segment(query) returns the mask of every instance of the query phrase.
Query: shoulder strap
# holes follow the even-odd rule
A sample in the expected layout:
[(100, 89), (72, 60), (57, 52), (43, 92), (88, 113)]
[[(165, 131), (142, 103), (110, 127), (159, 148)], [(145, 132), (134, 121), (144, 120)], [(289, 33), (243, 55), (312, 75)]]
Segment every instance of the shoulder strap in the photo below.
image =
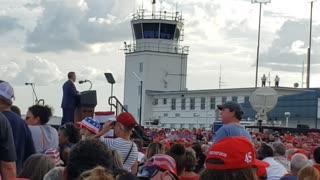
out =
[(125, 163), (126, 162), (128, 158), (131, 153), (133, 147), (133, 143), (132, 141), (132, 145), (124, 161), (123, 162), (124, 165)]
[(43, 151), (46, 145), (45, 141), (45, 137), (44, 133), (43, 128), (42, 126), (39, 126), (41, 130), (42, 138), (42, 147)]

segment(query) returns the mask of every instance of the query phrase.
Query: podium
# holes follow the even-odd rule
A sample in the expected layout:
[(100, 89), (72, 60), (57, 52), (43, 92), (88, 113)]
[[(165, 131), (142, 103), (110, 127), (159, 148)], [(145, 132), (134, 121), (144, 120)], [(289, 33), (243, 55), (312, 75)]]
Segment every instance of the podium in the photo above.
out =
[(77, 107), (75, 111), (75, 117), (74, 121), (77, 122), (81, 121), (82, 120), (86, 117), (93, 117), (94, 115), (94, 111), (95, 107), (97, 104), (97, 97), (96, 92), (95, 90), (92, 90), (88, 91), (84, 91), (80, 93), (78, 98)]

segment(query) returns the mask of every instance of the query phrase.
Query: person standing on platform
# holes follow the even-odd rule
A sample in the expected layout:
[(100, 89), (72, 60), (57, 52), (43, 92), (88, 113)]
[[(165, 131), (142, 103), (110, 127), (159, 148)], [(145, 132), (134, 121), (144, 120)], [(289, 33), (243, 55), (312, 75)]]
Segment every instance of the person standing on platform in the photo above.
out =
[(264, 73), (261, 79), (262, 83), (262, 87), (265, 87), (265, 84), (267, 79)]
[(63, 88), (63, 97), (61, 107), (63, 112), (63, 116), (61, 121), (61, 125), (62, 125), (69, 122), (74, 122), (74, 113), (76, 108), (77, 102), (77, 100), (79, 93), (76, 89), (74, 82), (76, 81), (76, 76), (75, 72), (69, 72), (68, 75), (68, 81), (66, 81), (63, 85), (62, 90)]
[(280, 79), (278, 76), (279, 75), (276, 75), (275, 80), (275, 87), (279, 87), (279, 83)]

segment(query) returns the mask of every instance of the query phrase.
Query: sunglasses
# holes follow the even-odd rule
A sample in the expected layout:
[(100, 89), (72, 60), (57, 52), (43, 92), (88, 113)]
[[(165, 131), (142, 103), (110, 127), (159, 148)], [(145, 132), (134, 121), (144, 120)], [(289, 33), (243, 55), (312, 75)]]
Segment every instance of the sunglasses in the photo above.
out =
[(160, 171), (161, 171), (160, 169), (154, 166), (143, 166), (139, 168), (137, 175), (139, 178), (140, 179), (149, 179), (153, 177)]

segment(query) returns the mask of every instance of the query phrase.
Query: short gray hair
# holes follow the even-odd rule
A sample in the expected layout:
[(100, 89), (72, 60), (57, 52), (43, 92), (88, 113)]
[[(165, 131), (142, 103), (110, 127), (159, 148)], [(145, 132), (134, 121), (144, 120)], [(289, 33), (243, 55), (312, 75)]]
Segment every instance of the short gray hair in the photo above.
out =
[(275, 155), (285, 156), (286, 152), (286, 148), (284, 144), (280, 142), (275, 142), (277, 143), (273, 143), (273, 148)]
[(60, 180), (64, 177), (63, 176), (64, 167), (56, 167), (52, 169), (44, 176), (43, 180)]
[(294, 155), (293, 154), (290, 165), (291, 171), (295, 171), (297, 172), (304, 167), (307, 166), (308, 162), (308, 160), (306, 156), (300, 153), (298, 153)]

